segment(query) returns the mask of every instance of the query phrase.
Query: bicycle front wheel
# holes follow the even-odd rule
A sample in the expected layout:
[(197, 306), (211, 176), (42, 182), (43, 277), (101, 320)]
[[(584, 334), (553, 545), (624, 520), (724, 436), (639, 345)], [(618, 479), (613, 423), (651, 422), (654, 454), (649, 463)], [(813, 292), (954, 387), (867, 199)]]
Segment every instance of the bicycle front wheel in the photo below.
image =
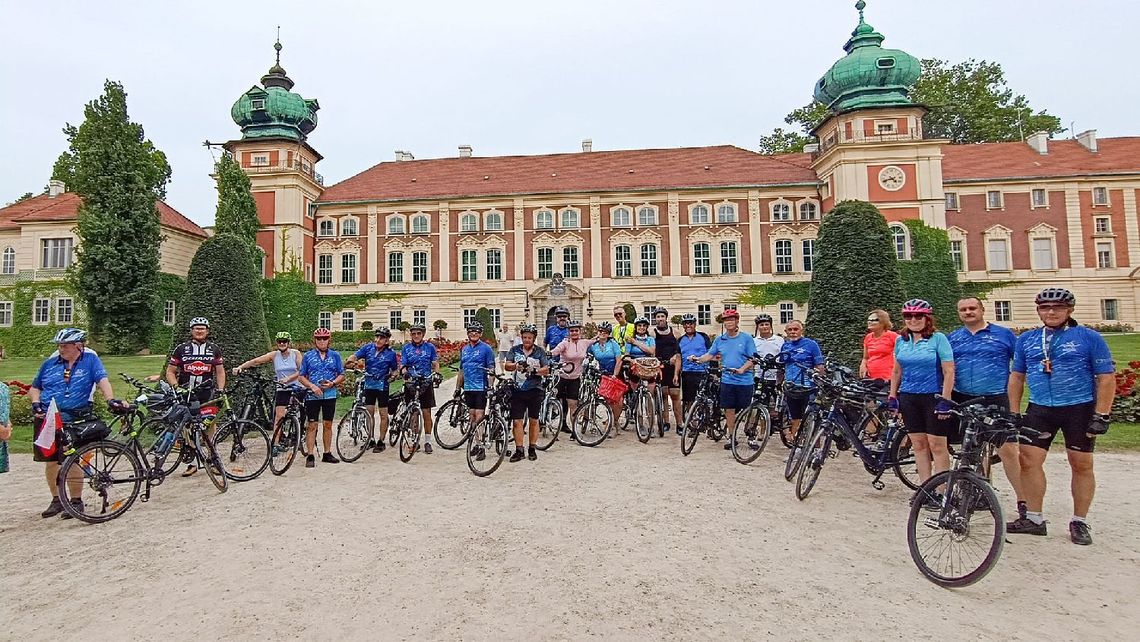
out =
[(467, 441), (470, 428), (470, 416), (468, 406), (460, 399), (453, 399), (440, 406), (435, 415), (433, 432), (436, 443), (442, 448), (449, 450), (455, 450), (462, 446)]
[(576, 441), (581, 445), (591, 447), (599, 445), (606, 439), (613, 427), (614, 421), (610, 407), (603, 399), (595, 398), (594, 400), (580, 405), (576, 411), (573, 421), (573, 428)]
[(285, 473), (293, 462), (299, 449), (300, 444), (304, 439), (302, 432), (302, 425), (298, 417), (286, 415), (277, 425), (271, 447), (271, 455), (269, 466), (272, 473), (279, 476)]
[(195, 446), (200, 457), (205, 460), (203, 467), (211, 481), (220, 492), (224, 493), (228, 488), (228, 479), (213, 440), (200, 429), (194, 434)]
[(802, 501), (810, 494), (818, 478), (824, 464), (829, 454), (832, 439), (829, 427), (821, 426), (815, 430), (813, 435), (809, 437), (800, 467), (796, 490), (796, 497)]
[[(947, 471), (935, 475), (921, 485), (913, 499), (908, 520), (907, 542), (911, 557), (922, 574), (930, 581), (943, 587), (958, 588), (973, 584), (985, 577), (996, 564), (1001, 554), (1005, 537), (1005, 524), (999, 498), (987, 482), (973, 473)], [(940, 485), (945, 487), (945, 496), (938, 492)], [(935, 505), (939, 506), (937, 512), (927, 509)]]
[(486, 477), (496, 471), (503, 461), (509, 446), (509, 431), (506, 422), (500, 417), (485, 416), (478, 422), (474, 426), (469, 434), (466, 450), (466, 460), (469, 468), (474, 475), (481, 477)]
[(737, 416), (730, 439), (731, 451), (735, 459), (742, 464), (750, 464), (763, 452), (767, 444), (770, 433), (768, 410), (758, 403), (750, 406)]
[(238, 420), (230, 422), (219, 428), (214, 437), (214, 444), (224, 468), (224, 475), (235, 482), (249, 481), (258, 477), (269, 465), (271, 446), (271, 438), (258, 422), (247, 420)]
[(908, 433), (900, 431), (890, 445), (890, 456), (896, 476), (910, 489), (917, 490), (921, 483), (915, 458)]
[(410, 461), (419, 447), (420, 437), (423, 427), (422, 412), (418, 406), (407, 409), (409, 410), (404, 424), (399, 432), (398, 442), (399, 446), (399, 457), (402, 462), (406, 463)]
[(685, 421), (682, 432), (681, 441), (681, 451), (684, 456), (688, 456), (693, 450), (698, 440), (701, 431), (708, 420), (709, 410), (707, 403), (703, 398), (698, 398), (693, 404)]
[(129, 446), (113, 441), (99, 441), (84, 446), (66, 458), (60, 469), (58, 480), (58, 495), (67, 514), (86, 523), (102, 523), (117, 518), (129, 509), (138, 496), (142, 482), (146, 479), (145, 471), (136, 454)]
[(363, 407), (355, 407), (339, 421), (337, 428), (335, 445), (340, 459), (345, 462), (351, 463), (357, 461), (369, 447), (372, 437), (371, 424), (368, 411)]
[(539, 451), (546, 451), (557, 441), (563, 418), (563, 413), (560, 400), (553, 397), (544, 397), (540, 411), (538, 441), (534, 444)]
[(792, 440), (792, 445), (785, 466), (784, 476), (786, 481), (790, 481), (798, 471), (806, 450), (805, 445), (809, 443), (808, 439), (814, 430), (818, 416), (817, 411), (810, 409), (804, 414), (798, 431)]

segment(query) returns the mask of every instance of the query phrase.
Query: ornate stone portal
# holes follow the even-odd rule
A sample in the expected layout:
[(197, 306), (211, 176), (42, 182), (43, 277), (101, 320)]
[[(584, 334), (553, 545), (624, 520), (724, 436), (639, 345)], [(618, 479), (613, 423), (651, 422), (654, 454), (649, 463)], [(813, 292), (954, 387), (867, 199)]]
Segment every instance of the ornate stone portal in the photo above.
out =
[(555, 273), (548, 284), (539, 287), (530, 293), (529, 297), (531, 312), (528, 318), (537, 325), (544, 326), (554, 325), (554, 310), (559, 306), (563, 306), (570, 310), (570, 316), (574, 319), (584, 319), (586, 315), (585, 303), (587, 298), (585, 291), (571, 284), (566, 283), (561, 273)]

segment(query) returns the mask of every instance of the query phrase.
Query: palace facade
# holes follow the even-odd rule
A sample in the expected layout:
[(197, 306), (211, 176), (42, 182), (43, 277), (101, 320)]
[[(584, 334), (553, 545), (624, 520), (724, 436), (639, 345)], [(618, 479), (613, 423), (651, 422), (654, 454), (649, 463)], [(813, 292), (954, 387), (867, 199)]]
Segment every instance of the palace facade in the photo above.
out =
[[(376, 300), (363, 310), (327, 310), (315, 321), (334, 330), (357, 330), (364, 321), (395, 327), (402, 321), (446, 321), (453, 337), (480, 306), (490, 309), (500, 324), (546, 323), (554, 306), (567, 305), (575, 318), (609, 320), (612, 305), (628, 302), (647, 310), (662, 304), (674, 314), (693, 312), (708, 331), (724, 309), (738, 306), (746, 318), (762, 310), (737, 302), (749, 284), (810, 280), (819, 223), (837, 201), (857, 199), (873, 202), (891, 223), (900, 260), (910, 259), (909, 218), (947, 230), (961, 281), (1006, 283), (987, 295), (991, 318), (1015, 327), (1037, 324), (1032, 294), (1048, 284), (1069, 287), (1078, 295), (1077, 317), (1088, 323), (1138, 322), (1136, 267), (1140, 266), (1140, 138), (1097, 139), (1095, 129), (1061, 141), (1036, 133), (1023, 142), (958, 146), (923, 135), (924, 108), (907, 97), (920, 69), (917, 59), (904, 52), (881, 47), (884, 37), (864, 22), (862, 12), (840, 60), (815, 84), (815, 95), (832, 113), (815, 131), (820, 143), (798, 154), (766, 155), (730, 146), (595, 152), (586, 140), (580, 153), (480, 158), (466, 145), (452, 158), (418, 160), (406, 152), (327, 188), (316, 169), (321, 157), (307, 140), (317, 123), (318, 103), (292, 92), (293, 82), (278, 63), (234, 104), (231, 112), (243, 135), (225, 145), (250, 175), (263, 227), (258, 240), (266, 255), (265, 274), (300, 268), (321, 294), (381, 292), (402, 295), (396, 300)], [(763, 309), (782, 322), (806, 316), (802, 304), (785, 300)]]

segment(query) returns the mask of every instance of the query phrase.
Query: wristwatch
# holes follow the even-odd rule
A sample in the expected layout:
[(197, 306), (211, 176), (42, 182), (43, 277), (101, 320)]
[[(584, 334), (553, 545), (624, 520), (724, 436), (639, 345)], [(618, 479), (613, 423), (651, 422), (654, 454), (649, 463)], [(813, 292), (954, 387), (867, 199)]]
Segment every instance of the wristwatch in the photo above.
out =
[(1094, 418), (1099, 419), (1106, 422), (1110, 422), (1111, 418), (1110, 414), (1104, 413), (1105, 414), (1099, 413), (1094, 413)]

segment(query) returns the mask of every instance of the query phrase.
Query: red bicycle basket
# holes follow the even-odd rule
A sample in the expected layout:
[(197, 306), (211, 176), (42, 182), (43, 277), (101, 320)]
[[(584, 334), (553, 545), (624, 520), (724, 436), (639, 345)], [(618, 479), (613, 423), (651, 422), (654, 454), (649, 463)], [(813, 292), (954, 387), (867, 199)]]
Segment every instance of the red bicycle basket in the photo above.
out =
[(628, 388), (626, 384), (619, 378), (609, 375), (602, 375), (598, 390), (599, 394), (608, 400), (615, 403), (621, 400)]

